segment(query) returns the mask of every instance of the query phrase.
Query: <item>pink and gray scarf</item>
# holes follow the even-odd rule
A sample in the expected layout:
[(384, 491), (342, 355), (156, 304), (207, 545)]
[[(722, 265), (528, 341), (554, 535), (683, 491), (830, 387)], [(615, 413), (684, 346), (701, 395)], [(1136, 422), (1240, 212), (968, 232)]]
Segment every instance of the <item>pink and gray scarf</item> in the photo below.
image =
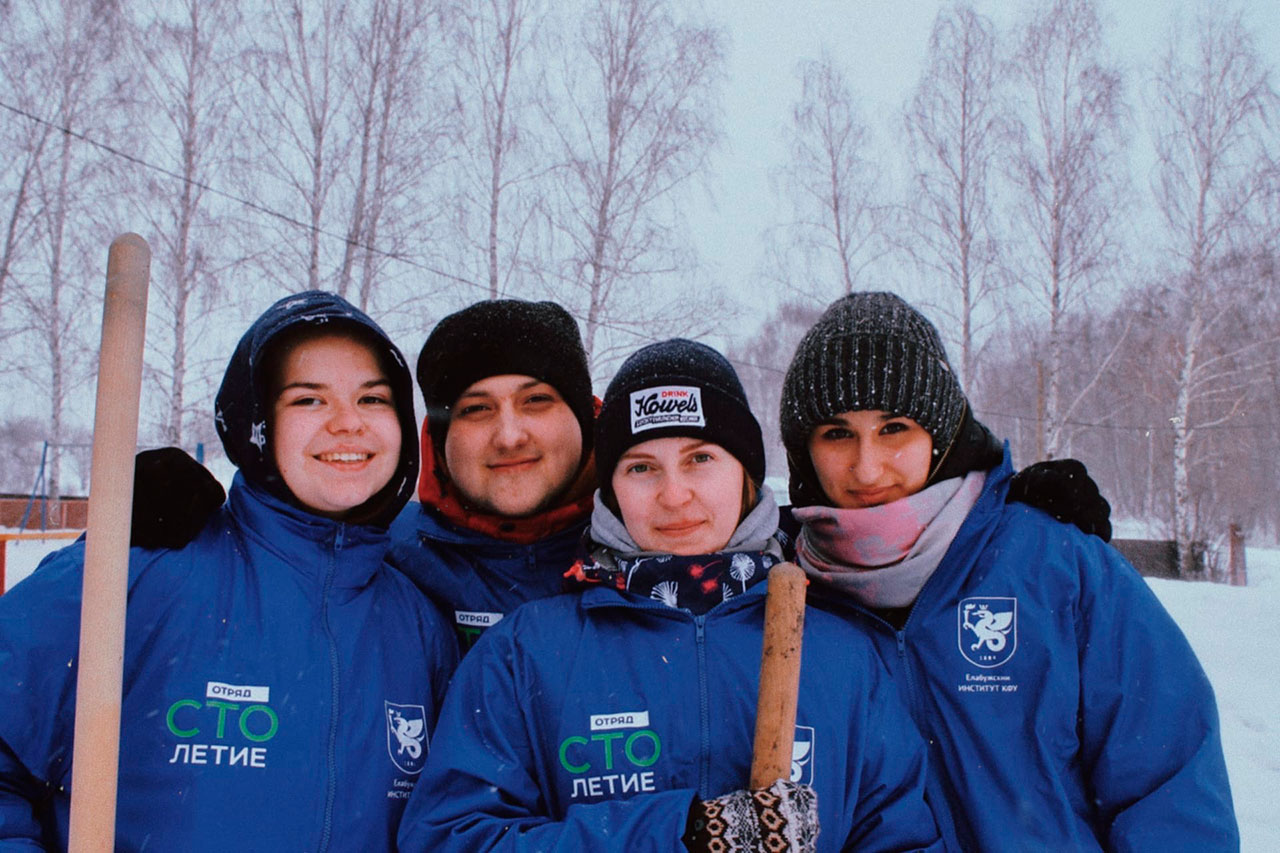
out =
[(794, 515), (804, 526), (797, 542), (797, 560), (811, 579), (848, 595), (865, 606), (876, 608), (896, 608), (909, 606), (940, 563), (957, 532), (981, 493), (986, 477), (985, 471), (971, 471), (963, 477), (944, 480), (905, 498), (875, 507), (853, 509), (813, 506), (794, 510)]

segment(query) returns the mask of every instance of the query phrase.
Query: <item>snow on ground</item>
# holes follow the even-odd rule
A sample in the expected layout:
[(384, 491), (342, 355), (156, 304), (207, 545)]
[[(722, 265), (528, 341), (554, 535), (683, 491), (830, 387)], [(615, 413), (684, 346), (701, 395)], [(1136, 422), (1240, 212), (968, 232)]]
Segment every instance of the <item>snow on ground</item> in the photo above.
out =
[[(1280, 815), (1274, 808), (1276, 791), (1280, 789), (1280, 632), (1280, 549), (1251, 548), (1247, 550), (1248, 588), (1153, 579), (1148, 583), (1182, 628), (1197, 653), (1215, 689), (1222, 721), (1222, 736), (1245, 853), (1280, 850)], [(42, 557), (66, 542), (19, 541), (7, 543), (6, 586), (11, 587), (33, 570)]]
[(1246, 548), (1249, 587), (1150, 579), (1149, 584), (1186, 634), (1215, 688), (1222, 725), (1222, 735), (1236, 812), (1241, 828), (1243, 851), (1280, 851), (1280, 816), (1275, 809), (1276, 793), (1280, 788), (1280, 634), (1280, 549)]
[[(70, 544), (73, 540), (16, 540), (3, 543), (5, 554), (4, 589), (9, 589), (32, 572), (43, 557), (52, 551)], [(10, 529), (5, 532), (16, 532)]]

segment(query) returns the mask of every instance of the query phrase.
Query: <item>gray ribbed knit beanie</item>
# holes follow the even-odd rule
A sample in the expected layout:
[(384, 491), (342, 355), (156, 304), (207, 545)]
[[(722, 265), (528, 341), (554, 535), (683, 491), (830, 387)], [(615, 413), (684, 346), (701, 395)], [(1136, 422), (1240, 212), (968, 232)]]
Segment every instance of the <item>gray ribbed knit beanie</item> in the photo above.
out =
[(801, 341), (784, 380), (780, 417), (782, 437), (792, 470), (792, 499), (799, 505), (803, 497), (795, 494), (796, 487), (817, 487), (809, 460), (808, 441), (813, 429), (828, 418), (848, 411), (881, 410), (912, 418), (933, 437), (935, 464), (954, 440), (965, 418), (968, 403), (949, 363), (938, 332), (926, 318), (895, 294), (884, 292), (853, 293), (834, 302)]

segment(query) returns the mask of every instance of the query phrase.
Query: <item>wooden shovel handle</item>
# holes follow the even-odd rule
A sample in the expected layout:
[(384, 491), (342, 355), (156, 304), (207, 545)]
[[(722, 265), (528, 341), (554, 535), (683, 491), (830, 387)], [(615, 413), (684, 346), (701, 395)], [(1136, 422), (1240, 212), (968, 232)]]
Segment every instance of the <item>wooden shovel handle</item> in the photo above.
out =
[(764, 631), (756, 723), (750, 783), (752, 789), (767, 788), (779, 779), (790, 779), (798, 692), (807, 582), (803, 570), (793, 563), (782, 563), (769, 571), (764, 623)]
[(69, 837), (70, 851), (111, 851), (114, 846), (129, 539), (148, 284), (151, 252), (146, 242), (137, 234), (123, 234), (115, 239), (109, 249), (94, 427), (79, 646)]

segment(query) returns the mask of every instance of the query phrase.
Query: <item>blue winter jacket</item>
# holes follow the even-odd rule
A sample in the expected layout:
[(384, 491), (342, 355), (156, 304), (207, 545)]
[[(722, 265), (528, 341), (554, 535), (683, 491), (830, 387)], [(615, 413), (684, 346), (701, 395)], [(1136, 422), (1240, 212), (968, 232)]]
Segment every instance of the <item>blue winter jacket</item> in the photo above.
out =
[(465, 654), (482, 632), (526, 601), (553, 596), (563, 591), (562, 575), (574, 561), (588, 519), (529, 545), (508, 542), (450, 523), (428, 507), (415, 501), (407, 504), (391, 526), (392, 547), (388, 559), (434, 599), (452, 616), (462, 650)]
[[(530, 602), (490, 628), (462, 662), (445, 703), (426, 770), (403, 818), (399, 839), (403, 851), (533, 850), (548, 851), (679, 851), (693, 797), (708, 798), (747, 787), (760, 663), (765, 582), (700, 615), (606, 587)], [(817, 789), (821, 828), (818, 850), (897, 850), (927, 848), (938, 838), (933, 818), (923, 798), (924, 750), (873, 650), (860, 634), (829, 614), (810, 609), (806, 619), (792, 778)]]
[(1006, 453), (1004, 463), (988, 475), (985, 488), (937, 570), (925, 585), (901, 630), (846, 600), (824, 603), (862, 626), (878, 646), (910, 712), (929, 745), (929, 793), (952, 846), (963, 851), (1101, 850), (1196, 851), (1239, 849), (1212, 688), (1184, 636), (1137, 572), (1110, 546), (1025, 505), (1004, 503), (1012, 470)]
[[(390, 850), (404, 803), (418, 776), (456, 650), (442, 616), (410, 583), (382, 562), (388, 540), (384, 530), (335, 522), (298, 510), (236, 477), (227, 505), (193, 542), (178, 551), (133, 549), (130, 553), (116, 850)], [(79, 542), (48, 557), (33, 574), (0, 599), (0, 849), (62, 848), (66, 845), (83, 549)]]

